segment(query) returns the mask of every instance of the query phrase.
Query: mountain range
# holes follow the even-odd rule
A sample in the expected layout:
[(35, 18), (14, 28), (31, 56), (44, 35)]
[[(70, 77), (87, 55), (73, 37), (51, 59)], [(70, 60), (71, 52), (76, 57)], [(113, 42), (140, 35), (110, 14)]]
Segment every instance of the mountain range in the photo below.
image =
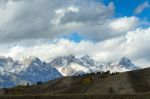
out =
[(18, 85), (27, 84), (27, 83), (31, 84), (35, 83), (39, 81), (45, 82), (51, 80), (52, 80), (65, 76), (73, 76), (82, 75), (90, 73), (103, 72), (101, 71), (119, 72), (123, 72), (135, 70), (140, 68), (136, 66), (129, 60), (130, 59), (124, 57), (119, 60), (120, 61), (114, 62), (109, 62), (105, 64), (103, 63), (98, 62), (91, 58), (87, 55), (81, 57), (77, 57), (73, 55), (68, 55), (70, 56), (62, 56), (56, 57), (48, 61), (43, 61), (36, 57), (31, 57), (23, 58), (19, 60), (14, 60), (10, 57), (6, 58), (7, 57), (0, 57), (0, 87), (12, 87)]
[(134, 70), (140, 68), (136, 66), (131, 62), (131, 60), (125, 57), (121, 58), (120, 61), (114, 62), (109, 62), (105, 64), (100, 62), (98, 62), (91, 58), (87, 55), (77, 58), (75, 56), (71, 55), (67, 56), (63, 56), (57, 57), (52, 60), (49, 62), (47, 63), (57, 69), (63, 76), (72, 76), (82, 74), (97, 72), (103, 71), (118, 72), (122, 72)]

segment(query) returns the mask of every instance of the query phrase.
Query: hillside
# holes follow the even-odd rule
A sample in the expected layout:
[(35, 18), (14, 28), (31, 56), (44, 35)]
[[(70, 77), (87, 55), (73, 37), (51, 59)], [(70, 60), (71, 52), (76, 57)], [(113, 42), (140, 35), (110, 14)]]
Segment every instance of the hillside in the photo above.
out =
[[(139, 70), (127, 72), (111, 75), (108, 74), (110, 73), (100, 74), (91, 74), (82, 76), (74, 77), (65, 77), (55, 80), (50, 81), (46, 83), (44, 83), (40, 85), (36, 85), (28, 87), (26, 87), (20, 86), (9, 89), (3, 89), (3, 93), (12, 94), (48, 94), (46, 95), (51, 94), (124, 94), (143, 93), (149, 93), (150, 91), (150, 68), (146, 68), (146, 69)], [(2, 90), (1, 91), (2, 93)]]

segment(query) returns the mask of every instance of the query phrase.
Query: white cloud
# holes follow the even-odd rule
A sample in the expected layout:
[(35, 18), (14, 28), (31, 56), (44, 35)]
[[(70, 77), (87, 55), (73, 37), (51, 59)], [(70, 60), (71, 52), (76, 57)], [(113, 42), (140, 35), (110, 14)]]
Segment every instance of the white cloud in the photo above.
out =
[(127, 31), (134, 29), (139, 23), (139, 19), (138, 18), (134, 16), (128, 17), (112, 18), (112, 17), (114, 13), (114, 6), (113, 2), (110, 2), (107, 6), (100, 2), (100, 3), (92, 1), (90, 2), (85, 1), (81, 3), (81, 0), (74, 1), (72, 0), (65, 0), (64, 2), (60, 2), (60, 0), (56, 0), (52, 2), (49, 0), (19, 0), (21, 1), (8, 0), (7, 2), (3, 3), (4, 8), (0, 8), (0, 35), (1, 33), (0, 39), (0, 43), (12, 43), (16, 42), (32, 40), (47, 39), (54, 39), (61, 36), (68, 35), (73, 32), (77, 32), (81, 35), (82, 35), (86, 38), (96, 41), (101, 41), (120, 36), (120, 35), (124, 35)]
[(13, 47), (8, 50), (2, 51), (0, 52), (3, 52), (3, 55), (8, 56), (15, 57), (13, 58), (32, 56), (36, 56), (44, 60), (45, 60), (59, 56), (74, 54), (75, 55), (83, 55), (87, 54), (91, 56), (97, 60), (98, 61), (102, 62), (106, 62), (110, 61), (117, 60), (124, 56), (129, 58), (134, 61), (136, 65), (143, 67), (147, 67), (150, 62), (147, 60), (150, 60), (150, 52), (149, 54), (150, 46), (148, 46), (148, 45), (150, 38), (150, 28), (146, 29), (139, 28), (134, 31), (131, 31), (126, 34), (126, 35), (121, 37), (115, 38), (101, 42), (94, 43), (90, 41), (84, 41), (84, 40), (79, 43), (76, 43), (72, 41), (65, 39), (63, 39), (57, 40), (52, 43), (42, 43), (29, 47), (22, 46), (20, 45)]
[[(112, 2), (108, 4), (110, 5), (106, 6), (104, 4), (100, 3), (90, 4), (87, 2), (85, 2), (85, 3), (79, 6), (75, 6), (79, 9), (78, 10), (77, 12), (73, 11), (66, 11), (66, 12), (62, 18), (61, 17), (61, 22), (64, 24), (65, 23), (78, 22), (76, 23), (80, 22), (78, 23), (82, 22), (87, 23), (96, 22), (97, 24), (97, 21), (100, 21), (111, 17), (114, 13), (114, 4)], [(70, 8), (69, 6), (68, 10)]]
[(135, 14), (140, 14), (144, 9), (145, 11), (145, 9), (150, 7), (150, 5), (148, 1), (145, 1), (145, 2), (137, 7), (134, 11)]
[[(75, 0), (77, 1), (71, 0), (63, 0), (65, 1), (59, 0), (53, 0), (55, 1), (47, 0), (7, 0), (7, 2), (3, 0), (3, 1), (4, 2), (0, 3), (2, 7), (0, 7), (0, 20), (1, 18), (0, 27), (0, 43), (7, 43), (18, 42), (24, 40), (45, 39), (54, 39), (61, 36), (66, 35), (72, 32), (78, 31), (82, 31), (82, 27), (84, 32), (87, 26), (92, 32), (92, 28), (90, 28), (91, 25), (95, 25), (93, 23), (97, 21), (106, 20), (111, 17), (113, 16), (114, 11), (114, 7), (113, 3), (111, 3), (107, 6), (102, 3), (97, 3), (93, 1), (89, 2), (85, 0)], [(72, 17), (69, 16), (71, 15)]]
[(67, 33), (71, 33), (73, 31), (77, 32), (87, 38), (97, 41), (101, 41), (116, 37), (118, 37), (122, 35), (125, 35), (127, 32), (128, 31), (135, 29), (140, 23), (140, 21), (137, 17), (133, 16), (129, 17), (124, 17), (109, 19), (101, 20), (98, 22), (92, 22), (94, 21), (89, 22), (85, 23), (87, 22), (72, 22), (66, 23), (62, 25), (58, 28), (56, 25), (55, 30), (60, 31), (58, 30), (62, 31), (62, 30), (66, 32)]
[(68, 35), (73, 32), (77, 32), (82, 35), (86, 38), (97, 41), (101, 41), (123, 35), (129, 30), (133, 29), (137, 26), (139, 22), (138, 18), (134, 16), (129, 17), (111, 18), (114, 14), (114, 10), (115, 8), (113, 2), (110, 2), (107, 6), (100, 2), (100, 3), (92, 1), (90, 2), (85, 1), (87, 0), (80, 1), (82, 0), (66, 0), (62, 2), (59, 0), (52, 1), (48, 0), (22, 0), (16, 1), (12, 0), (8, 0), (7, 2), (1, 4), (5, 7), (0, 8), (0, 20), (1, 18), (0, 27), (0, 43), (11, 43), (29, 40), (46, 39), (54, 39), (61, 36)]
[(136, 25), (137, 27), (139, 23), (139, 19), (137, 17), (133, 16), (131, 17), (124, 17), (117, 19), (112, 20), (111, 24), (110, 22), (110, 26), (114, 31), (121, 32), (128, 31), (136, 27)]

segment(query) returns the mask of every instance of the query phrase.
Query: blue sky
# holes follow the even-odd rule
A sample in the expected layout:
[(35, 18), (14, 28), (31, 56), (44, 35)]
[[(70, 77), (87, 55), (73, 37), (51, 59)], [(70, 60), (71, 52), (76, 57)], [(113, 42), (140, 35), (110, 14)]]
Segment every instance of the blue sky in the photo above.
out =
[(150, 21), (150, 14), (149, 14), (150, 12), (150, 8), (144, 9), (140, 14), (136, 15), (134, 13), (135, 8), (142, 4), (146, 1), (150, 2), (150, 0), (103, 0), (103, 1), (106, 5), (110, 2), (113, 2), (115, 6), (115, 17), (127, 16), (131, 16), (134, 15), (139, 17), (140, 18), (145, 19), (145, 18)]
[(78, 43), (83, 40), (86, 40), (84, 37), (75, 32), (71, 33), (69, 33), (71, 34), (63, 37), (63, 38), (71, 40)]
[[(138, 14), (135, 14), (134, 11), (137, 7), (141, 5), (145, 2), (149, 2), (150, 4), (150, 0), (129, 0), (131, 1), (127, 0), (96, 0), (96, 2), (102, 2), (106, 5), (107, 5), (111, 2), (113, 2), (115, 7), (115, 13), (113, 17), (116, 18), (125, 17), (125, 16), (129, 17), (134, 16), (138, 17), (139, 19), (147, 22), (150, 22), (150, 7), (142, 9), (144, 10), (142, 11)], [(71, 33), (71, 34), (65, 37), (66, 38), (67, 38), (74, 41), (75, 42), (80, 42), (82, 40), (87, 40), (87, 37), (86, 39), (83, 35), (82, 37), (79, 33)], [(143, 24), (140, 26), (144, 28), (147, 27), (145, 28), (149, 27), (149, 24)]]

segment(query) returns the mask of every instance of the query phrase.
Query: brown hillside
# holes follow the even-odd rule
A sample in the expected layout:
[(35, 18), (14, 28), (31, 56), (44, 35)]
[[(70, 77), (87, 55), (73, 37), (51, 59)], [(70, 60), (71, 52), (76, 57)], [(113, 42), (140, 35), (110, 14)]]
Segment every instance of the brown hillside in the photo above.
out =
[(39, 85), (27, 87), (17, 87), (10, 89), (5, 90), (5, 94), (7, 91), (7, 94), (124, 94), (143, 93), (149, 93), (150, 91), (150, 68), (146, 68), (146, 69), (139, 70), (112, 75), (107, 74), (103, 75), (99, 74), (93, 74), (75, 77), (66, 77), (55, 80)]

